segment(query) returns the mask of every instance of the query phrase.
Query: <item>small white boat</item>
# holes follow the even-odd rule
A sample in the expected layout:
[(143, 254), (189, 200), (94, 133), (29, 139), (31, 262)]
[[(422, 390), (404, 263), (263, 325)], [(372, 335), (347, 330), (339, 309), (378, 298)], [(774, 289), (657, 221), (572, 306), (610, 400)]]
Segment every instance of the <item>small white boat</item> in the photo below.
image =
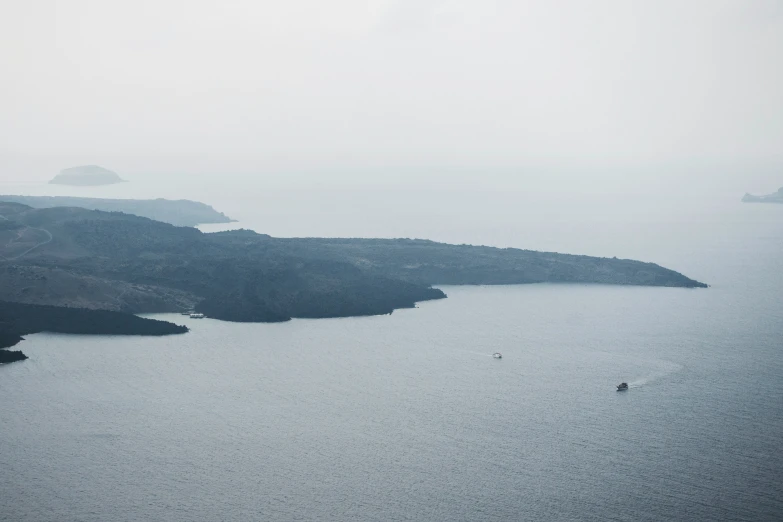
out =
[(618, 385), (617, 386), (617, 391), (627, 391), (629, 388), (627, 383), (624, 382)]
[(200, 319), (205, 317), (206, 316), (202, 313), (192, 313), (188, 316), (191, 318), (196, 319)]
[(497, 359), (501, 359), (502, 358), (502, 354), (499, 352), (495, 352), (494, 354), (493, 352), (493, 357)]

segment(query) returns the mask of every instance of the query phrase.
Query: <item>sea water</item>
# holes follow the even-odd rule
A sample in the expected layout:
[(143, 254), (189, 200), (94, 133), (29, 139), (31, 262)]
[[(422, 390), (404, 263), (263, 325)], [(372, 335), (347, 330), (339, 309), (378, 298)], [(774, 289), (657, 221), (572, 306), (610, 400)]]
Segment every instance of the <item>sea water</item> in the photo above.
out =
[[(413, 237), (632, 258), (657, 262), (712, 285), (706, 290), (554, 284), (487, 287), (443, 287), (449, 298), (379, 317), (292, 321), (280, 324), (237, 324), (165, 314), (154, 316), (190, 326), (190, 334), (166, 337), (103, 337), (33, 334), (19, 346), (31, 359), (0, 367), (0, 521), (370, 520), (778, 520), (783, 514), (783, 323), (780, 302), (783, 285), (783, 206), (740, 204), (732, 194), (697, 204), (684, 199), (639, 205), (598, 194), (593, 202), (566, 195), (542, 200), (526, 193), (435, 191), (312, 191), (290, 189), (233, 196), (227, 191), (191, 195), (241, 220), (236, 225), (275, 235)], [(148, 188), (131, 196), (174, 196)], [(628, 392), (614, 391), (621, 380), (631, 384)]]

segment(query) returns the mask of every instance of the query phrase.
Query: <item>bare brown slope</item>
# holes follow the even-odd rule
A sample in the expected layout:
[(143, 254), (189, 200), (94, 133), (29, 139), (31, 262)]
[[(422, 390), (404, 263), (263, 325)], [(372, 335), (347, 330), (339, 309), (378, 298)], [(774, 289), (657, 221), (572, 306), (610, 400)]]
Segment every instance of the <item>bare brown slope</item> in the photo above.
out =
[(55, 267), (18, 264), (0, 264), (0, 286), (3, 300), (23, 303), (119, 311), (130, 313), (142, 313), (175, 312), (193, 309), (200, 298), (189, 292), (154, 285), (134, 284), (123, 281), (106, 279), (72, 272)]

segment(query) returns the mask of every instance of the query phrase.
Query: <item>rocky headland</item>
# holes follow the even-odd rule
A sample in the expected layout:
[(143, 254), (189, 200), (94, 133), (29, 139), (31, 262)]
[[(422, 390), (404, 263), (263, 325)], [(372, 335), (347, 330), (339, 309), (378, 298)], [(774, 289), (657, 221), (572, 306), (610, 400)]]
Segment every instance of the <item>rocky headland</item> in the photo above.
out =
[(23, 340), (24, 335), (41, 332), (106, 335), (148, 335), (157, 336), (184, 333), (188, 331), (187, 327), (163, 321), (143, 318), (131, 314), (110, 311), (40, 305), (34, 305), (15, 302), (0, 301), (0, 362), (12, 362), (28, 358), (22, 352), (4, 350)]
[(28, 358), (23, 352), (19, 351), (15, 351), (0, 349), (0, 364), (5, 364), (13, 362), (20, 361), (28, 359)]

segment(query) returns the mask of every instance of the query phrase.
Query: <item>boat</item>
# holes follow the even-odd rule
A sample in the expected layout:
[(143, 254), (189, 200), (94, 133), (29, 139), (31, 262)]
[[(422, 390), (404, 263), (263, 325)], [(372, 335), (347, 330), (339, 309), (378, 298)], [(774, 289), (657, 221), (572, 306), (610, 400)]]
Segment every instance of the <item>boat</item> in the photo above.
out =
[(494, 354), (493, 352), (493, 357), (497, 359), (501, 359), (502, 358), (502, 354), (499, 352), (495, 352)]
[(188, 316), (191, 318), (196, 319), (200, 319), (205, 317), (206, 316), (202, 313), (192, 313)]
[(624, 382), (618, 385), (617, 386), (617, 391), (627, 391), (629, 388), (628, 384)]

